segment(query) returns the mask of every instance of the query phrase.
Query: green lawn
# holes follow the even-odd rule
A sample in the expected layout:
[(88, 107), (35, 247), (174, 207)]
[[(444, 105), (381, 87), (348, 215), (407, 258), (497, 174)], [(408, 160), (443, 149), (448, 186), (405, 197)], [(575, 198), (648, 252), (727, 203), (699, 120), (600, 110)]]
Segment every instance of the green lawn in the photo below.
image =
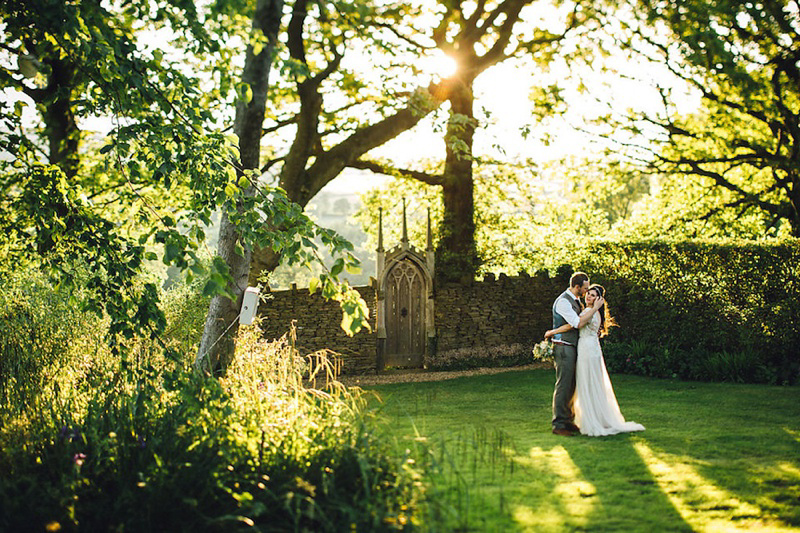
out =
[(442, 505), (434, 506), (426, 523), (438, 531), (736, 531), (800, 531), (800, 388), (667, 381), (622, 375), (611, 376), (624, 417), (645, 424), (646, 432), (600, 438), (555, 436), (550, 433), (550, 405), (554, 377), (552, 370), (540, 369), (433, 382), (372, 386), (384, 401), (383, 412), (390, 431), (404, 448), (427, 444), (430, 451), (421, 457), (431, 465), (431, 491)]

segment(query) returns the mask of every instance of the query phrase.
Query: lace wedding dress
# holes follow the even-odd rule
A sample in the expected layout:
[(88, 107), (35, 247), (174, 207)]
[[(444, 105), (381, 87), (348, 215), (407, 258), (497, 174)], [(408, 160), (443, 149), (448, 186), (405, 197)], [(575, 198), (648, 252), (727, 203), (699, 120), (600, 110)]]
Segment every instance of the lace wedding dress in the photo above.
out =
[(581, 329), (577, 349), (578, 354), (576, 372), (575, 421), (582, 434), (590, 436), (605, 436), (624, 432), (643, 431), (645, 426), (634, 422), (626, 422), (620, 411), (605, 364), (598, 336), (600, 321), (599, 313), (595, 313), (590, 321)]

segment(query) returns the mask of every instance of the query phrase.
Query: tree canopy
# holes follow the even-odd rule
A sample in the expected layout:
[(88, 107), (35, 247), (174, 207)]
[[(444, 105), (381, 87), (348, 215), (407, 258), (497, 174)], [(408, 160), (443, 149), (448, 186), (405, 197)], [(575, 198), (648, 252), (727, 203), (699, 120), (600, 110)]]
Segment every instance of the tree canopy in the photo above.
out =
[[(580, 2), (570, 2), (552, 11), (548, 3), (529, 0), (506, 0), (490, 2), (439, 2), (441, 14), (430, 28), (400, 37), (421, 49), (431, 45), (453, 59), (457, 66), (455, 73), (446, 81), (449, 88), (446, 98), (449, 105), (447, 124), (443, 127), (445, 146), (444, 163), (439, 172), (433, 173), (418, 169), (400, 169), (390, 162), (382, 162), (363, 159), (352, 166), (393, 175), (400, 175), (441, 188), (443, 212), (438, 232), (436, 275), (442, 281), (473, 277), (479, 271), (482, 260), (476, 247), (475, 194), (474, 165), (479, 161), (474, 152), (474, 134), (481, 124), (475, 113), (474, 83), (477, 78), (497, 64), (515, 57), (525, 56), (539, 69), (545, 69), (559, 50), (561, 44), (574, 30), (588, 28), (591, 17), (584, 10)], [(541, 11), (549, 14), (541, 17), (542, 23), (529, 24)]]
[(800, 80), (800, 16), (796, 2), (787, 0), (703, 2), (691, 0), (645, 1), (628, 3), (623, 17), (617, 7), (605, 15), (622, 22), (611, 26), (617, 43), (630, 52), (632, 60), (656, 63), (665, 66), (673, 76), (685, 82), (701, 103), (699, 110), (688, 114), (679, 111), (680, 95), (658, 79), (655, 83), (664, 105), (660, 112), (646, 112), (627, 116), (633, 121), (622, 124), (640, 139), (644, 130), (654, 131), (656, 145), (644, 146), (649, 153), (643, 156), (652, 170), (664, 176), (663, 183), (685, 207), (683, 220), (700, 228), (724, 227), (735, 220), (744, 218), (759, 226), (761, 235), (782, 234), (800, 235)]
[[(2, 202), (5, 262), (26, 258), (43, 265), (58, 282), (74, 283), (74, 269), (83, 264), (89, 268), (88, 286), (95, 291), (84, 305), (112, 318), (111, 338), (139, 333), (157, 337), (163, 328), (163, 315), (158, 307), (158, 290), (153, 282), (141, 283), (137, 275), (146, 260), (156, 258), (152, 245), (159, 245), (161, 260), (205, 281), (204, 293), (237, 301), (232, 291), (230, 256), (207, 257), (203, 252), (212, 214), (219, 209), (236, 226), (237, 238), (233, 239), (232, 255), (243, 257), (247, 249), (257, 245), (282, 251), (303, 264), (318, 260), (309, 240), (318, 234), (337, 257), (332, 269), (324, 275), (323, 294), (341, 301), (349, 319), (344, 326), (352, 333), (364, 325), (366, 308), (348, 288), (337, 285), (337, 271), (358, 265), (346, 241), (314, 224), (276, 187), (257, 183), (258, 173), (248, 173), (247, 153), (218, 124), (214, 106), (203, 106), (204, 80), (198, 73), (184, 72), (185, 64), (148, 43), (149, 31), (168, 30), (172, 36), (182, 35), (185, 55), (220, 50), (217, 42), (206, 33), (193, 5), (167, 1), (156, 4), (134, 2), (108, 8), (95, 3), (73, 3), (43, 1), (3, 3), (2, 14), (6, 30), (2, 42), (4, 83), (31, 97), (37, 107), (34, 116), (24, 114), (24, 99), (18, 97), (15, 105), (4, 99), (2, 110), (2, 147), (8, 155), (2, 162)], [(106, 191), (119, 191), (122, 184), (134, 194), (111, 201), (140, 203), (133, 217), (140, 229), (137, 240), (109, 219), (108, 213), (85, 193), (90, 187), (102, 187), (102, 181), (115, 181)], [(81, 147), (80, 121), (94, 118), (108, 120), (111, 130), (102, 137), (101, 164), (82, 165), (92, 159)], [(177, 191), (179, 199), (166, 209), (156, 209), (142, 189), (167, 196)], [(245, 105), (253, 101), (252, 86), (240, 84), (237, 98)], [(250, 31), (249, 50), (264, 48), (258, 31)], [(278, 231), (263, 220), (286, 220), (290, 231)], [(258, 141), (264, 114), (256, 123)], [(256, 161), (260, 150), (255, 142)]]

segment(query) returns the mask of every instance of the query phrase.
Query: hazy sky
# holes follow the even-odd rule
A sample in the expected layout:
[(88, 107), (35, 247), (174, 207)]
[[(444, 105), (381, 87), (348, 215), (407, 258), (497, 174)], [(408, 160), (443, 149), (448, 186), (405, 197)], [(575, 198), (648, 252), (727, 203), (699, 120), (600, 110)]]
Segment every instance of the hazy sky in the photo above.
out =
[[(632, 64), (612, 59), (619, 70), (630, 76), (639, 76), (640, 82), (617, 75), (601, 74), (588, 78), (594, 81), (590, 95), (567, 91), (570, 107), (565, 117), (551, 119), (545, 124), (533, 124), (532, 107), (529, 95), (534, 82), (562, 80), (567, 73), (557, 65), (549, 72), (538, 71), (532, 66), (521, 66), (519, 62), (510, 61), (497, 65), (481, 75), (475, 83), (475, 115), (481, 117), (483, 107), (490, 113), (490, 121), (482, 123), (475, 136), (475, 153), (513, 160), (532, 158), (541, 162), (559, 159), (568, 155), (587, 155), (602, 148), (596, 137), (583, 133), (575, 128), (585, 125), (584, 119), (606, 110), (596, 99), (613, 101), (614, 106), (655, 111), (660, 104), (659, 96), (652, 86), (653, 79), (662, 84), (680, 85), (665, 69), (646, 64)], [(368, 155), (390, 158), (402, 166), (409, 166), (419, 159), (443, 159), (445, 151), (441, 131), (435, 132), (429, 119), (372, 152)], [(365, 171), (348, 170), (326, 187), (333, 192), (358, 191), (386, 183), (387, 179)], [(689, 111), (697, 105), (696, 99), (686, 97), (683, 101), (683, 111)], [(541, 134), (546, 131), (552, 135), (552, 142), (548, 146), (541, 142)], [(524, 137), (521, 130), (526, 126), (533, 126), (531, 135)]]

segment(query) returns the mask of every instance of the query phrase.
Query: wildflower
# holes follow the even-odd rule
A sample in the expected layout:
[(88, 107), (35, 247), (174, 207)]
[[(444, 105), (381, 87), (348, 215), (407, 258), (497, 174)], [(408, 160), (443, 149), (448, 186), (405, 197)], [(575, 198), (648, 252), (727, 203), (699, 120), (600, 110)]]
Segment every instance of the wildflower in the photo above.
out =
[(76, 429), (70, 428), (65, 425), (60, 429), (59, 434), (59, 439), (66, 440), (70, 442), (77, 440), (81, 437), (81, 433)]
[(76, 453), (73, 457), (73, 462), (77, 467), (81, 467), (84, 463), (87, 456), (85, 454), (81, 453)]

